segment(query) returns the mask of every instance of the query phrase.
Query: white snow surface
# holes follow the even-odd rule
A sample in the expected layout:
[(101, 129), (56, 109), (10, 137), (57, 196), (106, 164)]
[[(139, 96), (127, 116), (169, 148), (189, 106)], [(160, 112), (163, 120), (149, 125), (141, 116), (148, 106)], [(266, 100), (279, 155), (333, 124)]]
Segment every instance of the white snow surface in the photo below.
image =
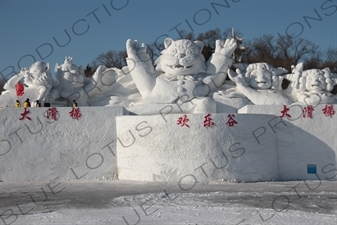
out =
[[(322, 112), (324, 105), (318, 105), (313, 112), (313, 118), (302, 118), (300, 107), (292, 107), (289, 113), (293, 116), (291, 120), (279, 118), (283, 106), (246, 106), (246, 111), (238, 114), (217, 113), (209, 115), (214, 125), (204, 128), (205, 114), (172, 114), (168, 112), (152, 116), (124, 115), (123, 107), (79, 107), (82, 115), (78, 120), (70, 117), (71, 107), (58, 107), (57, 121), (47, 119), (46, 113), (49, 108), (29, 108), (31, 121), (27, 119), (19, 120), (25, 109), (6, 108), (0, 111), (0, 181), (46, 181), (58, 178), (62, 180), (93, 179), (117, 179), (144, 181), (186, 181), (212, 182), (220, 180), (245, 181), (249, 182), (281, 180), (336, 180), (337, 143), (336, 138), (337, 116), (327, 117)], [(178, 120), (185, 116), (188, 120), (188, 127), (176, 124)], [(307, 169), (308, 165), (316, 165), (316, 173), (308, 173)], [(230, 115), (238, 122), (232, 126), (228, 124)]]
[[(19, 183), (0, 183), (1, 190), (0, 195), (4, 200), (0, 205), (1, 224), (26, 225), (37, 225), (54, 224), (59, 225), (88, 224), (103, 225), (107, 224), (122, 225), (128, 224), (149, 225), (159, 224), (168, 225), (184, 225), (263, 224), (295, 224), (312, 225), (317, 224), (332, 225), (337, 223), (337, 208), (336, 201), (337, 195), (336, 182), (330, 182), (324, 181), (316, 190), (310, 190), (301, 182), (277, 182), (245, 183), (225, 183), (209, 185), (198, 184), (187, 193), (177, 189), (168, 187), (165, 191), (157, 188), (155, 183), (146, 183), (123, 181), (78, 181), (61, 181), (55, 190), (60, 192), (54, 195), (49, 191), (45, 191), (49, 197), (45, 202), (41, 203), (43, 198), (35, 197), (40, 194), (38, 188), (46, 188), (47, 184), (23, 182)], [(30, 193), (39, 204), (35, 204), (29, 199), (24, 203), (19, 203)], [(288, 190), (296, 185), (297, 193)], [(289, 200), (289, 205), (285, 204), (285, 195)], [(13, 205), (7, 206), (3, 204), (9, 201)], [(318, 183), (310, 182), (311, 187)], [(15, 203), (21, 208), (20, 212)], [(10, 195), (13, 200), (8, 200)], [(330, 206), (325, 201), (330, 201)], [(28, 214), (22, 216), (22, 212)]]
[[(33, 224), (37, 225), (54, 224), (66, 225), (79, 224), (137, 224), (158, 225), (156, 224), (169, 225), (207, 225), (211, 224), (215, 225), (232, 224), (295, 224), (312, 225), (316, 224), (335, 225), (337, 221), (335, 215), (329, 215), (309, 213), (305, 213), (297, 211), (276, 212), (271, 209), (265, 209), (235, 206), (217, 204), (209, 205), (200, 205), (196, 206), (192, 196), (189, 200), (185, 201), (183, 206), (178, 204), (170, 206), (162, 206), (154, 201), (155, 207), (151, 215), (147, 216), (139, 209), (140, 221), (131, 207), (127, 207), (100, 209), (83, 209), (79, 210), (69, 209), (59, 210), (61, 211), (42, 214), (27, 215), (23, 219), (15, 224)], [(151, 196), (139, 196), (139, 198), (150, 198)], [(123, 219), (123, 215), (126, 221)]]

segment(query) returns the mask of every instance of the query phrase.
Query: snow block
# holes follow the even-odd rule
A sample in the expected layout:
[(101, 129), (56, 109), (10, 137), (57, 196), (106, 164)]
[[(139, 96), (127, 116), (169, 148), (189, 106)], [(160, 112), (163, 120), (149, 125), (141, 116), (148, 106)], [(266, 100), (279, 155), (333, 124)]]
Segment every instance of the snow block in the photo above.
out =
[(58, 111), (54, 116), (57, 120), (53, 119), (51, 111), (47, 114), (48, 108), (42, 108), (28, 108), (29, 112), (22, 121), (21, 119), (24, 112), (24, 108), (7, 108), (0, 111), (0, 180), (5, 181), (44, 181), (57, 179), (64, 180), (89, 179), (112, 179), (117, 177), (116, 139), (116, 130), (115, 117), (123, 114), (123, 107), (80, 107), (81, 118), (74, 119), (69, 115), (73, 108), (65, 107), (54, 108)]
[[(275, 116), (267, 115), (250, 115), (228, 114), (221, 113), (208, 115), (200, 114), (178, 114), (143, 116), (124, 116), (116, 118), (117, 126), (117, 154), (118, 178), (124, 180), (171, 182), (189, 183), (198, 182), (209, 182), (222, 180), (241, 181), (267, 181), (279, 179), (276, 145), (276, 135), (272, 132), (265, 132), (268, 122)], [(256, 139), (263, 132), (263, 138)]]
[[(168, 182), (177, 181), (181, 183), (208, 182), (223, 180), (238, 181), (301, 180), (337, 180), (337, 144), (336, 140), (337, 128), (336, 114), (327, 116), (327, 105), (322, 105), (314, 106), (310, 116), (305, 106), (296, 105), (288, 106), (289, 110), (283, 118), (279, 117), (285, 106), (257, 106), (249, 105), (239, 110), (240, 114), (169, 114), (145, 116), (126, 116), (124, 107), (80, 107), (81, 118), (73, 119), (70, 114), (73, 108), (65, 107), (56, 108), (56, 122), (47, 112), (50, 108), (28, 108), (29, 113), (25, 114), (24, 109), (7, 108), (0, 111), (0, 181), (33, 181), (91, 179), (112, 179), (116, 178), (128, 180)], [(328, 105), (336, 109), (337, 105)]]
[[(276, 134), (277, 142), (278, 161), (280, 178), (282, 180), (337, 180), (337, 143), (336, 139), (337, 135), (337, 114), (329, 115), (329, 109), (337, 110), (337, 105), (322, 105), (312, 106), (311, 117), (307, 106), (303, 105), (296, 105), (286, 106), (290, 109), (281, 121), (281, 117), (284, 106), (264, 106), (248, 105), (239, 110), (239, 113), (248, 113), (248, 115), (255, 114), (257, 115), (262, 113), (276, 116), (269, 124), (267, 132), (272, 132)], [(316, 165), (316, 173), (308, 172), (308, 168), (312, 165)]]

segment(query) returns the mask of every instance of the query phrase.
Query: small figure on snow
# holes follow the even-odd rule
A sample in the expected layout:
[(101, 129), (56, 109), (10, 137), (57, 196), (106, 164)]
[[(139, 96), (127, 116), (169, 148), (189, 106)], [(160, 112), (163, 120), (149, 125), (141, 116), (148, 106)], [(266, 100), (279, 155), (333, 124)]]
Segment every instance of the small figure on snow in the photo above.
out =
[(73, 105), (72, 103), (73, 107), (74, 108), (78, 107), (78, 105), (76, 101), (77, 100), (73, 100)]
[(35, 103), (35, 107), (41, 107), (41, 104), (38, 99)]
[(24, 103), (24, 108), (26, 108), (31, 107), (31, 105), (29, 100), (28, 97)]
[(20, 108), (21, 106), (21, 104), (19, 100), (16, 100), (15, 107), (16, 108)]

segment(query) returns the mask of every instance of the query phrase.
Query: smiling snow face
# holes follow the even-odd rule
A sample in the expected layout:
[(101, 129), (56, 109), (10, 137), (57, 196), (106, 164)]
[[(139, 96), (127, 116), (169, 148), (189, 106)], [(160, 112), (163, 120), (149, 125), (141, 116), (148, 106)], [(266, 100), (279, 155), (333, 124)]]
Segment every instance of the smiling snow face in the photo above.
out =
[(205, 61), (203, 56), (201, 52), (203, 48), (203, 43), (199, 41), (192, 41), (184, 39), (175, 41), (170, 38), (166, 38), (164, 42), (165, 48), (161, 53), (163, 54), (156, 60), (155, 64), (157, 65), (156, 70), (164, 72), (169, 77), (174, 77), (182, 75), (195, 75), (201, 73), (205, 73), (206, 71)]
[(309, 71), (308, 70), (308, 74), (306, 78), (306, 90), (309, 91), (313, 92), (317, 92), (321, 91), (326, 90), (326, 86), (327, 86), (324, 75), (324, 72), (314, 69)]
[(264, 64), (259, 64), (256, 69), (251, 72), (250, 75), (249, 85), (253, 88), (256, 89), (270, 89), (272, 85), (272, 74), (267, 68)]

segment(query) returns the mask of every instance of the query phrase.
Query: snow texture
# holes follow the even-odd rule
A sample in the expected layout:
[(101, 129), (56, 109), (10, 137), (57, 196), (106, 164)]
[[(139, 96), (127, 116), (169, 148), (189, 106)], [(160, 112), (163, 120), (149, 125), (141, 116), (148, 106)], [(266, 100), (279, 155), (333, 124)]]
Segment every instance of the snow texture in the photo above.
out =
[(117, 177), (115, 140), (116, 136), (115, 116), (123, 114), (123, 107), (102, 107), (98, 108), (90, 107), (83, 107), (79, 108), (81, 115), (80, 119), (72, 119), (69, 113), (74, 108), (64, 107), (59, 107), (56, 116), (56, 121), (50, 118), (48, 120), (46, 111), (50, 108), (28, 108), (30, 120), (26, 118), (19, 120), (25, 108), (12, 109), (14, 108), (8, 108), (0, 111), (1, 116), (0, 121), (1, 126), (0, 147), (0, 180), (5, 181), (46, 181), (58, 178), (62, 180), (75, 179), (111, 179)]
[[(336, 180), (336, 116), (325, 116), (322, 112), (324, 105), (318, 105), (314, 109), (312, 118), (303, 118), (301, 106), (292, 106), (288, 112), (293, 118), (279, 118), (284, 106), (248, 106), (240, 110), (241, 114), (168, 114), (148, 116), (133, 116), (123, 115), (123, 107), (80, 107), (81, 116), (78, 120), (71, 118), (69, 113), (73, 108), (58, 107), (57, 121), (47, 119), (46, 112), (49, 108), (29, 108), (30, 113), (26, 115), (32, 119), (19, 120), (24, 112), (23, 108), (16, 109), (10, 108), (1, 110), (0, 159), (0, 181), (44, 181), (58, 179), (65, 180), (88, 179), (117, 179), (144, 181), (175, 182), (186, 183), (188, 187), (198, 182), (206, 183), (227, 180), (235, 182), (242, 181), (248, 182), (257, 181), (288, 180)], [(308, 173), (308, 167), (316, 166), (316, 173)], [(208, 121), (210, 126), (205, 126), (206, 117), (212, 119)], [(185, 125), (179, 124), (184, 118), (188, 120)], [(237, 122), (230, 125), (230, 117)]]

